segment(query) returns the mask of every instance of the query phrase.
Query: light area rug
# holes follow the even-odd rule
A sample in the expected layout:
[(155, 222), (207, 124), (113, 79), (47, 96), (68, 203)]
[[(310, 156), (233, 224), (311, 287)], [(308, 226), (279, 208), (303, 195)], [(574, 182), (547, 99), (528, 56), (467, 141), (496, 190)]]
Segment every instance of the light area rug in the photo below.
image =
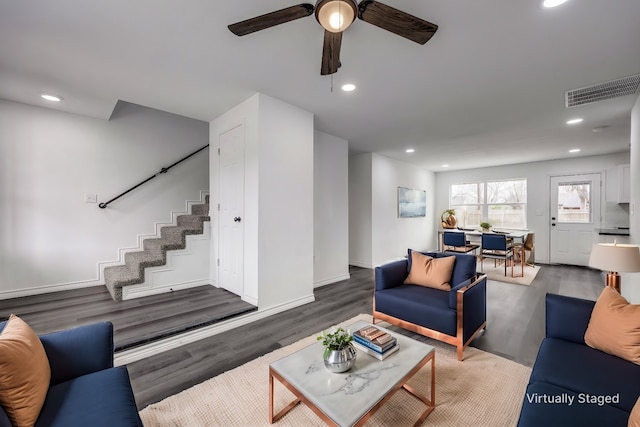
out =
[[(504, 264), (501, 264), (494, 268), (494, 261), (491, 259), (485, 259), (483, 271), (487, 276), (488, 280), (492, 280), (496, 281), (527, 286), (531, 285), (540, 270), (541, 267), (536, 265), (532, 267), (528, 265), (524, 267), (524, 277), (511, 277), (511, 267), (507, 265), (507, 277), (504, 273)], [(514, 267), (514, 275), (518, 276), (523, 273), (519, 264)], [(477, 267), (477, 271), (481, 273), (481, 265), (478, 261)]]
[[(423, 424), (430, 427), (443, 426), (471, 426), (504, 427), (516, 425), (531, 369), (511, 361), (471, 347), (465, 349), (465, 361), (458, 362), (454, 347), (432, 340), (427, 341), (436, 348), (436, 407)], [(143, 409), (140, 413), (144, 426), (187, 426), (191, 427), (208, 426), (268, 426), (268, 367), (270, 363), (316, 341), (316, 334), (265, 355)], [(366, 426), (412, 426), (425, 408), (423, 404), (401, 389), (375, 413)], [(314, 413), (303, 404), (299, 404), (277, 422), (275, 426), (321, 426), (325, 425)], [(430, 381), (430, 364), (426, 364), (409, 383), (427, 395)], [(275, 380), (275, 408), (276, 412), (293, 400), (293, 395)], [(358, 320), (371, 321), (371, 315), (362, 314), (339, 325), (346, 326)], [(401, 357), (401, 351), (390, 357)], [(368, 357), (360, 353), (357, 357)]]

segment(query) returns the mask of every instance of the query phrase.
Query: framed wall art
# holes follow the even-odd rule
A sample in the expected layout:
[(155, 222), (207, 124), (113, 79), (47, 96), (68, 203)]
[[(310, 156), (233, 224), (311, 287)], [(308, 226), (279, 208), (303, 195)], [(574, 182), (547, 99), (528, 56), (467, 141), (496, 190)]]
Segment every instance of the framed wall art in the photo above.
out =
[(401, 218), (405, 218), (426, 217), (426, 191), (424, 190), (411, 189), (403, 187), (398, 187), (398, 216)]

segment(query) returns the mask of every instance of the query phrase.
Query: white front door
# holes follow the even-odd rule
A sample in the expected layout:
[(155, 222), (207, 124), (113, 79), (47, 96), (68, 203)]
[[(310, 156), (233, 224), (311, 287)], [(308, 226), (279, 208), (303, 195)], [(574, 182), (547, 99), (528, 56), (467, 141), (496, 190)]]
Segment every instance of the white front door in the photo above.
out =
[(219, 135), (219, 171), (220, 175), (219, 184), (219, 217), (218, 282), (219, 286), (237, 295), (242, 296), (244, 287), (243, 274), (244, 229), (243, 225), (244, 209), (244, 126), (240, 125)]
[(594, 229), (600, 227), (601, 203), (601, 174), (586, 174), (551, 177), (550, 200), (550, 263), (555, 264), (563, 264), (587, 266), (595, 234)]

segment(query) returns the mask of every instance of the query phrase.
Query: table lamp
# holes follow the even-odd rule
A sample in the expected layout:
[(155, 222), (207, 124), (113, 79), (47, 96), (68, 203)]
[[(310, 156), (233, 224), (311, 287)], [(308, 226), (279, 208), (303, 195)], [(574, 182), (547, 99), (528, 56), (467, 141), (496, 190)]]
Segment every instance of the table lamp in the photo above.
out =
[(606, 278), (606, 286), (609, 286), (619, 292), (621, 288), (621, 278), (618, 272), (640, 272), (640, 249), (637, 245), (619, 244), (615, 243), (599, 243), (593, 245), (589, 261), (589, 266), (601, 270), (608, 271)]

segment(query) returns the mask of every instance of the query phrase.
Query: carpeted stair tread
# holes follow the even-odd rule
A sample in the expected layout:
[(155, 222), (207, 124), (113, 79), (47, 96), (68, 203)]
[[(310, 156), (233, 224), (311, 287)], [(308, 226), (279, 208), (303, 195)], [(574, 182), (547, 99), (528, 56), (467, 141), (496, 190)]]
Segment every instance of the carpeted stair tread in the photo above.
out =
[(178, 216), (176, 221), (177, 225), (165, 226), (160, 229), (161, 238), (150, 238), (143, 241), (143, 251), (126, 252), (124, 259), (125, 265), (105, 267), (104, 272), (105, 284), (114, 300), (118, 301), (122, 300), (122, 286), (144, 283), (144, 268), (166, 265), (166, 251), (184, 249), (186, 245), (186, 236), (202, 234), (204, 230), (204, 221), (210, 221), (208, 204), (209, 198), (207, 194), (205, 204), (192, 205), (192, 213)]

